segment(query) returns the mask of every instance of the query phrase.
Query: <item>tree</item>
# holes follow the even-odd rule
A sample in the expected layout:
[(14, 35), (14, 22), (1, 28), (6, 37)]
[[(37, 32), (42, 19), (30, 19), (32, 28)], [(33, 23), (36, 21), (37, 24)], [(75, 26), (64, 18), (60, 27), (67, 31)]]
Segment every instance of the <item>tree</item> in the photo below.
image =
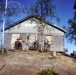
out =
[(67, 31), (68, 31), (66, 35), (67, 39), (68, 37), (69, 42), (74, 42), (76, 45), (76, 21), (73, 19), (69, 19), (68, 23), (69, 23), (70, 26), (68, 27)]
[[(10, 26), (11, 22), (13, 22), (13, 21), (11, 21), (11, 17), (13, 17), (13, 16), (17, 16), (18, 14), (23, 13), (25, 12), (25, 7), (19, 3), (15, 1), (8, 1), (8, 0), (5, 0), (5, 2), (3, 0), (0, 0), (0, 23), (3, 22), (3, 34), (2, 34), (2, 48), (5, 48), (3, 47), (3, 43), (4, 43), (4, 29), (7, 24), (9, 23)], [(14, 3), (14, 4), (11, 4), (11, 3)], [(9, 19), (10, 19), (10, 20)], [(11, 22), (10, 21), (11, 21)]]
[(73, 9), (76, 9), (76, 0), (75, 0), (74, 4)]
[(58, 16), (56, 16), (56, 20), (58, 24), (58, 26), (61, 20)]
[[(38, 27), (37, 25), (39, 38), (40, 39), (39, 42), (40, 49), (41, 51), (44, 50), (44, 30), (46, 25), (43, 23), (43, 20), (49, 18), (53, 19), (54, 18), (58, 18), (56, 15), (56, 11), (55, 13), (56, 8), (54, 4), (53, 5), (53, 0), (38, 0), (32, 5), (31, 6), (29, 11), (30, 13), (28, 14), (39, 16), (41, 17), (38, 23)], [(59, 19), (56, 20), (59, 22)]]
[[(68, 33), (67, 31), (66, 37), (68, 38), (69, 42), (74, 42), (76, 45), (76, 11), (74, 13), (74, 17), (73, 18), (68, 20), (68, 24), (70, 25), (67, 29)], [(75, 0), (73, 9), (75, 9), (76, 10), (76, 2)]]
[[(12, 17), (17, 16), (22, 13), (23, 13), (27, 12), (25, 11), (26, 7), (19, 3), (15, 1), (8, 1), (7, 6), (8, 4), (7, 9), (5, 7), (6, 4), (5, 3), (3, 0), (0, 0), (0, 23), (4, 22), (3, 21), (3, 17), (7, 18), (6, 19), (6, 25), (8, 25), (8, 21), (10, 26), (10, 22), (11, 23), (15, 20), (13, 19), (12, 18)], [(5, 10), (6, 10), (6, 14), (5, 15)], [(13, 21), (12, 22), (12, 20), (13, 20)]]

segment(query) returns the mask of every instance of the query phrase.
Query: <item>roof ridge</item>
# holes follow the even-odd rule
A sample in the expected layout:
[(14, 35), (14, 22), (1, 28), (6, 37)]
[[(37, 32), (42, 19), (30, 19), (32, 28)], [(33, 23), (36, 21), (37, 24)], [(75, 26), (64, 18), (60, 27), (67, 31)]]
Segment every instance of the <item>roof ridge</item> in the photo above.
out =
[(52, 26), (64, 32), (65, 34), (66, 30), (52, 23), (51, 22), (44, 19), (40, 16), (33, 15), (29, 15), (31, 16), (28, 16), (18, 21), (13, 23), (14, 24), (11, 24), (4, 29), (6, 30), (19, 24), (20, 23), (21, 23), (31, 18), (35, 18), (39, 20), (43, 19), (42, 20), (42, 21), (50, 25), (51, 26)]

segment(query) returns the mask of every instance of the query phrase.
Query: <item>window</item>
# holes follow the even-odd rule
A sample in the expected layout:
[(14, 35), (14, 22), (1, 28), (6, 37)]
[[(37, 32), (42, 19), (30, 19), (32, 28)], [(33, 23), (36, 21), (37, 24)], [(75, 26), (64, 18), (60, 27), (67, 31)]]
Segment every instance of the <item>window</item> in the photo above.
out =
[(46, 35), (45, 40), (47, 40), (49, 44), (52, 44), (52, 36), (50, 35)]
[(32, 43), (36, 41), (36, 36), (33, 34), (31, 34), (29, 38), (29, 42)]

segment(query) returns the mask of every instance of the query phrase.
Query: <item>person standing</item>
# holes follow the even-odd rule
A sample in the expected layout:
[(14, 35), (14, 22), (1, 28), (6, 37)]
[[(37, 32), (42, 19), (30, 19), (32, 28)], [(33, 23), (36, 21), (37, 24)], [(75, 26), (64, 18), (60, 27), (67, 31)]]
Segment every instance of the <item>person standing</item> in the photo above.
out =
[(19, 40), (19, 49), (22, 50), (22, 42), (23, 42), (22, 38), (19, 38), (18, 42)]

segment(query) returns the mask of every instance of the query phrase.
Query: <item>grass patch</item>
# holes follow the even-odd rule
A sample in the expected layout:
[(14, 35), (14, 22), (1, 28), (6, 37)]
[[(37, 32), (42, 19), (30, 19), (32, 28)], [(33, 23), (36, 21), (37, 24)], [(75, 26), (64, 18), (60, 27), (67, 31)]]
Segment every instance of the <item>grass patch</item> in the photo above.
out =
[(56, 71), (52, 70), (51, 71), (48, 67), (48, 69), (43, 69), (38, 72), (37, 75), (59, 75)]

